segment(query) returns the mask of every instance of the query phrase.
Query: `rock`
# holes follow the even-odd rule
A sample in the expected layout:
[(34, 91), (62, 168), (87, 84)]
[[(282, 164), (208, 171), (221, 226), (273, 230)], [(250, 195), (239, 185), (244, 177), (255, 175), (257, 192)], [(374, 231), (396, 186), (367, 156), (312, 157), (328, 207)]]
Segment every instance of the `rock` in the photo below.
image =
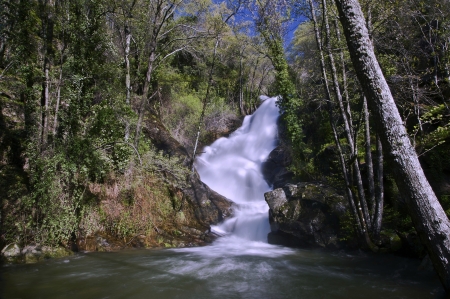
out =
[(190, 179), (190, 186), (182, 191), (184, 195), (185, 195), (189, 202), (197, 220), (205, 226), (209, 227), (210, 225), (219, 223), (232, 215), (232, 202), (223, 196), (212, 190), (205, 184), (201, 182), (197, 173), (194, 173)]
[(22, 253), (23, 257), (25, 263), (35, 263), (46, 259), (55, 258), (59, 258), (68, 256), (73, 255), (73, 252), (61, 246), (57, 247), (42, 246), (38, 244), (36, 245), (30, 245), (26, 246), (22, 249)]
[(160, 151), (164, 152), (164, 154), (171, 156), (176, 156), (184, 159), (184, 164), (187, 166), (191, 164), (192, 160), (189, 154), (183, 146), (176, 140), (170, 135), (170, 133), (156, 116), (149, 113), (146, 117), (146, 119), (143, 125), (142, 132), (145, 136), (151, 140), (153, 145)]
[(288, 183), (292, 183), (293, 181), (294, 174), (286, 168), (291, 164), (291, 157), (288, 150), (285, 146), (281, 145), (273, 150), (269, 155), (267, 159), (262, 165), (262, 172), (265, 179), (268, 183), (271, 186), (275, 189), (280, 188)]
[[(186, 225), (198, 231), (210, 231), (210, 225), (219, 223), (228, 217), (232, 215), (232, 202), (226, 198), (211, 189), (201, 181), (198, 174), (195, 172), (189, 177), (189, 186), (180, 190), (183, 194), (184, 203), (181, 209)], [(143, 129), (143, 133), (147, 138), (151, 139), (153, 145), (159, 150), (170, 156), (174, 155), (182, 159), (185, 165), (191, 167), (192, 159), (184, 147), (170, 135), (168, 131), (155, 115), (147, 115)], [(204, 240), (211, 239), (202, 233), (191, 237)]]
[(340, 233), (340, 219), (346, 212), (347, 208), (347, 204), (343, 196), (339, 195), (336, 190), (328, 186), (322, 184), (310, 183), (300, 183), (296, 185), (288, 184), (281, 188), (276, 189), (265, 194), (265, 199), (269, 206), (269, 219), (271, 227), (271, 232), (268, 237), (269, 243), (303, 247), (316, 247), (331, 248), (335, 249), (342, 248), (343, 244), (339, 241)]
[(9, 244), (2, 249), (1, 254), (4, 259), (8, 262), (19, 262), (21, 258), (21, 251), (18, 245), (13, 243), (11, 244)]
[(39, 245), (27, 245), (29, 246), (25, 246), (22, 250), (22, 254), (24, 258), (25, 263), (34, 263), (38, 262), (41, 258), (42, 255), (41, 248)]
[(46, 259), (55, 258), (59, 258), (69, 256), (73, 254), (73, 252), (61, 246), (57, 247), (41, 246), (40, 244), (32, 245), (26, 245), (21, 251), (17, 244), (8, 244), (2, 251), (2, 256), (10, 263), (19, 263), (23, 262), (28, 263), (35, 263)]

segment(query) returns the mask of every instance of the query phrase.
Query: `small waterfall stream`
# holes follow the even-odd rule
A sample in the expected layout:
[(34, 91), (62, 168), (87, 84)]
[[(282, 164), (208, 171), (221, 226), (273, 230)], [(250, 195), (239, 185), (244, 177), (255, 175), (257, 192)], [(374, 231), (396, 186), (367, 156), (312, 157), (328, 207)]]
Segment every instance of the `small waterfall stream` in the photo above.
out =
[(264, 101), (253, 115), (246, 116), (242, 126), (227, 138), (220, 138), (211, 145), (205, 148), (204, 153), (196, 159), (195, 166), (202, 181), (212, 189), (236, 203), (235, 216), (221, 224), (212, 228), (217, 234), (236, 236), (235, 241), (239, 243), (240, 239), (265, 242), (270, 229), (268, 218), (268, 207), (264, 199), (264, 193), (271, 189), (261, 174), (261, 166), (277, 143), (277, 120), (279, 116), (279, 110), (276, 104), (277, 98), (260, 97)]

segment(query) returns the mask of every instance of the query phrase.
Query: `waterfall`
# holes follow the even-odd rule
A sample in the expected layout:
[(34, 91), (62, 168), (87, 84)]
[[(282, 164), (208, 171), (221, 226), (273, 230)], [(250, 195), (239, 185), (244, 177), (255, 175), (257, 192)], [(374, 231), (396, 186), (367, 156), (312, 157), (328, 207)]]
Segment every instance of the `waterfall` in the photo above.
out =
[(271, 190), (270, 187), (264, 179), (260, 167), (277, 144), (277, 120), (279, 116), (279, 110), (276, 104), (277, 98), (260, 97), (263, 102), (253, 115), (246, 116), (241, 127), (227, 138), (220, 138), (204, 149), (204, 153), (197, 157), (195, 165), (202, 181), (215, 191), (236, 203), (234, 217), (217, 226), (211, 228), (220, 235), (227, 235), (246, 240), (267, 242), (267, 235), (270, 230), (268, 219), (268, 207), (264, 199), (264, 193)]

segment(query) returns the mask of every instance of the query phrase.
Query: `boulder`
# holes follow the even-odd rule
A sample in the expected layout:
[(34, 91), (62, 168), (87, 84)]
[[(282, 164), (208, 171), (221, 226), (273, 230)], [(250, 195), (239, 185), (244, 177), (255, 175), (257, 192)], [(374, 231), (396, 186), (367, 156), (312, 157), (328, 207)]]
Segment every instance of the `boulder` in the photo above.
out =
[(9, 263), (35, 263), (46, 259), (53, 258), (59, 258), (72, 255), (73, 252), (61, 246), (57, 247), (42, 246), (38, 244), (34, 245), (27, 245), (21, 250), (17, 244), (9, 244), (1, 251), (2, 257)]
[(318, 247), (334, 249), (342, 248), (343, 244), (340, 240), (340, 220), (347, 210), (347, 203), (344, 197), (338, 194), (336, 190), (323, 184), (302, 182), (297, 184), (287, 184), (282, 188), (278, 188), (265, 194), (265, 199), (269, 207), (269, 220), (271, 228), (271, 232), (268, 237), (270, 243), (290, 246), (305, 247)]
[(209, 231), (209, 225), (217, 224), (232, 216), (233, 211), (232, 208), (232, 202), (223, 196), (211, 189), (201, 181), (198, 174), (195, 173), (191, 175), (189, 187), (184, 189), (183, 193), (189, 203), (190, 207), (199, 223), (208, 228)]
[(288, 150), (286, 146), (279, 145), (270, 153), (266, 161), (262, 165), (262, 172), (265, 179), (268, 183), (271, 186), (275, 189), (280, 188), (288, 183), (292, 183), (293, 181), (294, 174), (286, 168), (291, 164), (291, 157)]
[(36, 245), (28, 245), (23, 248), (21, 252), (25, 263), (35, 263), (46, 259), (55, 258), (59, 258), (72, 255), (73, 252), (63, 247), (56, 247), (42, 246), (38, 244)]
[(184, 160), (184, 164), (187, 166), (191, 164), (192, 159), (187, 151), (177, 140), (172, 137), (170, 133), (166, 128), (161, 122), (158, 117), (150, 113), (148, 114), (143, 125), (142, 132), (146, 138), (150, 139), (158, 151), (162, 151), (165, 155), (172, 156), (176, 156)]
[(21, 257), (21, 251), (18, 245), (13, 243), (11, 244), (9, 244), (2, 249), (1, 254), (4, 260), (6, 260), (6, 262), (16, 262), (20, 261)]

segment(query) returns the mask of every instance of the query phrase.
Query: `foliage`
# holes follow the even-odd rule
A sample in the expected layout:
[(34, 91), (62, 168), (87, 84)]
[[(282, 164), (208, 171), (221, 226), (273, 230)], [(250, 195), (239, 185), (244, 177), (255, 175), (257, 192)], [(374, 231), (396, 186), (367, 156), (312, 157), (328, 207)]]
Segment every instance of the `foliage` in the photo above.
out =
[(187, 187), (187, 177), (190, 173), (189, 169), (183, 166), (183, 162), (180, 157), (173, 156), (171, 157), (164, 155), (162, 151), (158, 152), (150, 150), (142, 158), (144, 162), (142, 167), (147, 171), (148, 171), (155, 175), (156, 178), (158, 178), (170, 186), (178, 188), (183, 188)]

